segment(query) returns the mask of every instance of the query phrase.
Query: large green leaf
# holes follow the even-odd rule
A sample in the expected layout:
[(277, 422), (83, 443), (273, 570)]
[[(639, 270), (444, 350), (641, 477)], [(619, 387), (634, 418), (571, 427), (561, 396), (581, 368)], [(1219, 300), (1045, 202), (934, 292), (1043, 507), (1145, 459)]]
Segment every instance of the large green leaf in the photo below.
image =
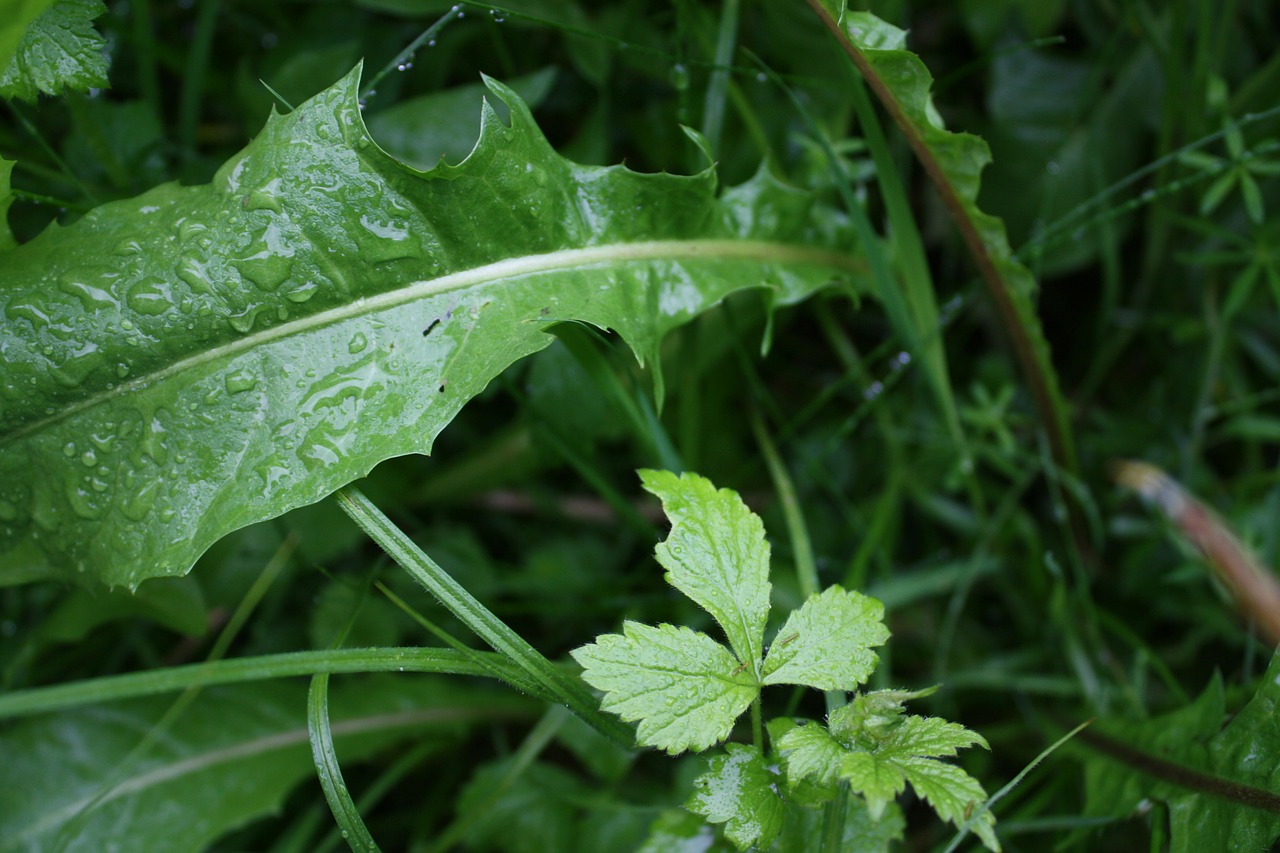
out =
[(1167, 803), (1170, 846), (1172, 851), (1229, 850), (1270, 850), (1280, 838), (1280, 720), (1280, 654), (1276, 654), (1252, 698), (1226, 725), (1227, 709), (1222, 679), (1216, 675), (1201, 696), (1183, 708), (1145, 721), (1106, 725), (1108, 734), (1093, 740), (1102, 751), (1086, 765), (1087, 817), (1117, 817), (1133, 813), (1151, 799)]
[(775, 305), (797, 301), (835, 276), (860, 271), (842, 217), (762, 173), (717, 198), (713, 171), (686, 177), (575, 165), (554, 153), (518, 96), (493, 80), (487, 86), (511, 108), (509, 126), (485, 103), (480, 141), (465, 162), (419, 173), (373, 145), (359, 115), (358, 69), (295, 111), (270, 120), (261, 135), (203, 186), (163, 185), (133, 200), (111, 203), (0, 256), (4, 321), (0, 332), (0, 582), (79, 576), (132, 586), (149, 577), (185, 573), (204, 549), (231, 530), (318, 500), (391, 456), (428, 452), (438, 431), (506, 365), (551, 343), (550, 325), (574, 319), (619, 331), (642, 360), (654, 361), (660, 337), (739, 288), (766, 287)]
[[(305, 686), (296, 682), (210, 688), (189, 706), (166, 733), (138, 756), (130, 755), (174, 701), (168, 697), (145, 698), (51, 714), (25, 721), (0, 734), (0, 850), (202, 850), (219, 835), (279, 808), (289, 790), (316, 772), (308, 747)], [(409, 737), (435, 737), (444, 745), (478, 722), (524, 715), (530, 706), (523, 697), (458, 686), (457, 681), (415, 676), (338, 681), (329, 702), (338, 757), (349, 763)]]

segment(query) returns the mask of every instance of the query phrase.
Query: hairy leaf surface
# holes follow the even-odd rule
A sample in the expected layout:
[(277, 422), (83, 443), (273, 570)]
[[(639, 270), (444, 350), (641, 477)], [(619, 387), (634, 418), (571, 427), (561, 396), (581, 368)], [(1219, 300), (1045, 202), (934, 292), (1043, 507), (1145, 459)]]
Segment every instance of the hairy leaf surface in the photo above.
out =
[(183, 574), (212, 542), (232, 530), (316, 501), (392, 456), (429, 452), (434, 438), (469, 399), (512, 362), (550, 344), (549, 326), (574, 319), (618, 331), (642, 360), (654, 361), (661, 336), (738, 289), (768, 287), (774, 305), (797, 301), (838, 275), (860, 272), (841, 218), (764, 173), (718, 197), (712, 170), (688, 178), (575, 165), (554, 153), (518, 96), (492, 80), (487, 86), (511, 108), (509, 125), (484, 104), (479, 143), (465, 162), (418, 173), (375, 146), (359, 117), (357, 70), (289, 115), (272, 117), (259, 137), (202, 186), (163, 185), (135, 199), (103, 205), (69, 228), (54, 227), (25, 245), (0, 254), (3, 374), (0, 378), (0, 584), (53, 577), (84, 577), (133, 586), (147, 577)]

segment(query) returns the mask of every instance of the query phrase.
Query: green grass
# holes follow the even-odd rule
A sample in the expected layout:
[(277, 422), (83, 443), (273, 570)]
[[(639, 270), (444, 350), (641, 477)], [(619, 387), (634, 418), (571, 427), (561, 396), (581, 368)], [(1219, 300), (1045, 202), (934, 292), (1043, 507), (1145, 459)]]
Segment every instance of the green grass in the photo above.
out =
[[(271, 108), (287, 113), (365, 60), (364, 116), (370, 127), (399, 128), (395, 106), (495, 77), (521, 91), (554, 148), (574, 161), (688, 175), (715, 161), (721, 188), (748, 180), (765, 157), (781, 179), (826, 204), (857, 241), (866, 272), (775, 312), (759, 290), (737, 293), (673, 331), (643, 368), (617, 335), (574, 322), (550, 328), (558, 342), (500, 373), (442, 432), (430, 456), (393, 457), (338, 496), (225, 535), (185, 577), (144, 581), (136, 593), (46, 581), (0, 588), (0, 742), (27, 745), (0, 788), (24, 772), (76, 790), (77, 808), (54, 814), (51, 842), (75, 850), (101, 810), (132, 795), (144, 811), (168, 798), (220, 821), (213, 849), (330, 850), (365, 832), (384, 849), (634, 850), (656, 821), (674, 826), (706, 759), (629, 750), (630, 727), (596, 708), (567, 653), (631, 620), (716, 632), (707, 615), (670, 590), (651, 556), (667, 525), (635, 474), (640, 467), (694, 471), (738, 492), (763, 519), (773, 550), (773, 602), (782, 613), (831, 583), (881, 598), (891, 634), (870, 688), (941, 689), (911, 706), (982, 734), (992, 749), (960, 759), (989, 792), (1000, 790), (1080, 722), (1096, 722), (1039, 763), (992, 807), (1005, 850), (1195, 850), (1194, 838), (1275, 841), (1280, 776), (1231, 757), (1280, 746), (1253, 725), (1273, 648), (1179, 530), (1110, 480), (1115, 459), (1157, 464), (1218, 513), (1266, 567), (1278, 563), (1280, 384), (1280, 114), (1277, 10), (1261, 0), (1172, 4), (873, 4), (874, 13), (900, 27), (934, 79), (933, 104), (950, 129), (980, 135), (993, 151), (975, 200), (949, 201), (930, 172), (928, 145), (923, 155), (807, 3), (532, 3), (481, 5), (434, 3), (218, 4), (190, 5), (132, 2), (96, 19), (110, 46), (110, 89), (0, 105), (0, 155), (16, 162), (8, 220), (17, 242), (170, 180), (201, 184), (262, 129)], [(479, 94), (422, 102), (451, 133), (422, 143), (425, 151), (457, 145), (479, 122)], [(1019, 271), (974, 262), (973, 221), (976, 209), (1003, 220)], [(953, 833), (908, 794), (904, 849), (946, 849)], [(765, 693), (766, 714), (823, 717), (823, 697)], [(203, 800), (192, 790), (218, 783), (281, 806), (277, 812)], [(1201, 814), (1204, 833), (1232, 824), (1239, 836), (1194, 835), (1178, 810)], [(42, 788), (20, 802), (26, 823), (49, 812)], [(680, 124), (703, 131), (708, 150), (689, 144)], [(77, 764), (70, 742), (102, 743)], [(1116, 739), (1165, 764), (1111, 748)]]

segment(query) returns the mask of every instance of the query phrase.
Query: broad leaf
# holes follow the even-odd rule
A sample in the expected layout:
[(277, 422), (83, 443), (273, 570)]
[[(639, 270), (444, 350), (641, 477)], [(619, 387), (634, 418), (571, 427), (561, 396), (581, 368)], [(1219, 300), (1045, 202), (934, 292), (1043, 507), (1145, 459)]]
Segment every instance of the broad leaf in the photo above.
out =
[(718, 489), (707, 479), (691, 472), (678, 476), (670, 472), (642, 470), (640, 474), (645, 489), (659, 497), (672, 526), (669, 536), (655, 548), (656, 559), (666, 570), (666, 580), (712, 615), (724, 631), (735, 654), (755, 674), (763, 653), (763, 634), (770, 604), (769, 562), (770, 551), (760, 518), (750, 511), (737, 493), (728, 489)]
[(15, 246), (15, 241), (8, 220), (8, 211), (14, 199), (11, 182), (15, 162), (0, 157), (0, 252)]
[(767, 766), (762, 755), (753, 746), (731, 743), (725, 745), (725, 753), (713, 757), (710, 762), (710, 770), (694, 781), (695, 792), (685, 806), (713, 823), (724, 823), (725, 836), (742, 850), (755, 844), (760, 849), (767, 849), (782, 828), (784, 804), (775, 787), (779, 779)]
[(687, 177), (578, 166), (555, 154), (518, 97), (496, 81), (487, 85), (511, 109), (509, 126), (484, 105), (480, 141), (465, 163), (417, 173), (384, 154), (371, 140), (360, 119), (357, 70), (298, 109), (270, 120), (260, 136), (204, 186), (163, 185), (135, 199), (103, 205), (68, 228), (52, 227), (34, 241), (0, 254), (4, 372), (0, 379), (0, 584), (59, 576), (133, 585), (148, 577), (183, 574), (211, 543), (232, 530), (318, 500), (392, 456), (429, 452), (436, 435), (501, 369), (550, 343), (553, 323), (575, 320), (615, 329), (643, 360), (653, 361), (662, 335), (739, 289), (766, 287), (774, 304), (796, 302), (837, 275), (859, 272), (859, 258), (830, 248), (850, 245), (841, 217), (762, 173), (717, 198), (713, 172)]
[(82, 91), (107, 85), (107, 60), (103, 52), (106, 42), (90, 23), (108, 10), (102, 0), (58, 0), (28, 25), (7, 64), (0, 64), (0, 97), (34, 101), (40, 93), (55, 95), (68, 91)]
[[(115, 849), (183, 851), (204, 849), (220, 834), (279, 808), (290, 789), (315, 773), (308, 747), (305, 686), (297, 682), (209, 688), (179, 716), (173, 726), (134, 762), (125, 760), (174, 700), (162, 697), (139, 699), (41, 716), (13, 725), (0, 736), (0, 851), (55, 848), (61, 839), (67, 851)], [(458, 688), (456, 681), (397, 677), (337, 681), (330, 704), (334, 737), (340, 759), (349, 763), (407, 737), (453, 737), (478, 721), (522, 714), (529, 702), (513, 695)]]
[(797, 610), (793, 612), (778, 633), (764, 662), (764, 684), (797, 684), (824, 690), (852, 691), (865, 682), (878, 664), (878, 656), (869, 648), (885, 643), (890, 633), (882, 622), (884, 607), (879, 601), (857, 592), (847, 592), (837, 585), (812, 596)]
[(573, 650), (572, 655), (584, 668), (583, 679), (606, 694), (600, 708), (619, 715), (626, 721), (640, 721), (637, 740), (642, 745), (659, 747), (673, 754), (687, 750), (700, 751), (728, 737), (734, 722), (760, 692), (753, 673), (746, 671), (726, 648), (702, 633), (670, 625), (650, 626), (627, 620), (623, 634), (600, 635), (595, 643)]
[(1222, 681), (1216, 676), (1198, 699), (1178, 711), (1138, 723), (1107, 725), (1107, 738), (1119, 746), (1115, 757), (1094, 756), (1085, 770), (1088, 796), (1085, 813), (1090, 816), (1120, 816), (1132, 812), (1142, 800), (1155, 799), (1168, 803), (1171, 851), (1271, 849), (1280, 837), (1280, 724), (1280, 655), (1275, 655), (1253, 698), (1223, 727), (1227, 712)]

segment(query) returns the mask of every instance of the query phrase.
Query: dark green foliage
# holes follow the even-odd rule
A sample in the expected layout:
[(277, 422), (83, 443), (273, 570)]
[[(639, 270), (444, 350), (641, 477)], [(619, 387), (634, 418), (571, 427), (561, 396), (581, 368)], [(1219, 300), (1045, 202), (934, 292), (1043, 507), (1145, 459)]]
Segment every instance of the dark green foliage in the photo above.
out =
[[(762, 693), (771, 749), (778, 741), (842, 757), (832, 709), (866, 710), (867, 698), (940, 686), (909, 703), (910, 719), (950, 719), (990, 744), (961, 752), (957, 766), (994, 792), (1079, 721), (1097, 720), (991, 806), (1005, 850), (1264, 849), (1276, 842), (1276, 661), (1193, 551), (1107, 477), (1108, 463), (1135, 457), (1167, 469), (1237, 531), (1267, 565), (1280, 563), (1280, 16), (1274, 3), (877, 2), (871, 11), (907, 33), (906, 48), (872, 57), (888, 84), (914, 88), (912, 115), (993, 245), (1006, 231), (1012, 255), (1000, 259), (1041, 381), (1018, 356), (1010, 317), (1000, 312), (920, 158), (806, 2), (519, 1), (454, 9), (436, 0), (345, 0), (326, 3), (0, 2), (0, 850), (145, 838), (174, 850), (174, 826), (220, 849), (332, 849), (342, 843), (308, 753), (307, 693), (282, 653), (314, 649), (306, 666), (333, 673), (325, 711), (333, 752), (364, 826), (385, 850), (468, 843), (475, 850), (733, 849), (729, 838), (770, 836), (728, 818), (714, 827), (686, 810), (707, 759), (635, 752), (544, 699), (590, 700), (568, 653), (625, 623), (670, 624), (729, 643), (715, 619), (668, 586), (651, 560), (662, 512), (636, 483), (636, 468), (699, 471), (762, 516), (773, 556), (763, 638), (816, 591), (837, 584), (883, 602), (890, 636), (859, 705), (778, 685)], [(886, 741), (883, 766), (852, 758), (841, 774), (814, 773), (791, 791), (774, 849), (943, 849), (948, 826), (905, 792), (894, 800), (890, 763), (939, 762)], [(575, 296), (559, 271), (360, 312), (359, 299), (392, 293), (436, 275), (625, 241), (763, 240), (783, 254), (666, 260), (635, 270), (585, 270)], [(481, 608), (450, 613), (323, 498), (366, 473), (358, 487)], [(334, 379), (403, 328), (418, 348), (450, 347), (447, 366), (398, 352), (400, 374), (348, 395)], [(344, 309), (371, 327), (264, 340), (208, 374), (164, 373), (166, 364), (203, 367), (230, 341)], [(194, 250), (215, 277), (211, 315), (158, 310), (173, 287), (191, 287)], [(297, 258), (283, 277), (249, 243), (286, 217)], [(134, 431), (111, 442), (85, 396), (113, 402)], [(292, 443), (272, 430), (314, 398), (317, 420)], [(587, 298), (598, 283), (628, 280), (654, 299)], [(334, 203), (300, 189), (294, 178), (340, 176)], [(294, 301), (317, 281), (354, 282), (350, 293)], [(875, 792), (876, 821), (863, 801), (834, 795), (851, 778)], [(437, 270), (425, 238), (448, 232), (455, 253)], [(466, 627), (495, 645), (519, 635), (533, 647), (501, 659)], [(585, 209), (613, 217), (570, 234), (559, 226)], [(954, 801), (946, 814), (972, 831), (985, 819)], [(447, 323), (475, 310), (477, 334), (452, 336)], [(520, 292), (488, 309), (481, 289)], [(84, 277), (127, 276), (119, 293)], [(437, 658), (394, 646), (453, 646)], [(822, 253), (822, 263), (795, 264), (797, 247)], [(376, 238), (412, 222), (412, 241)]]

